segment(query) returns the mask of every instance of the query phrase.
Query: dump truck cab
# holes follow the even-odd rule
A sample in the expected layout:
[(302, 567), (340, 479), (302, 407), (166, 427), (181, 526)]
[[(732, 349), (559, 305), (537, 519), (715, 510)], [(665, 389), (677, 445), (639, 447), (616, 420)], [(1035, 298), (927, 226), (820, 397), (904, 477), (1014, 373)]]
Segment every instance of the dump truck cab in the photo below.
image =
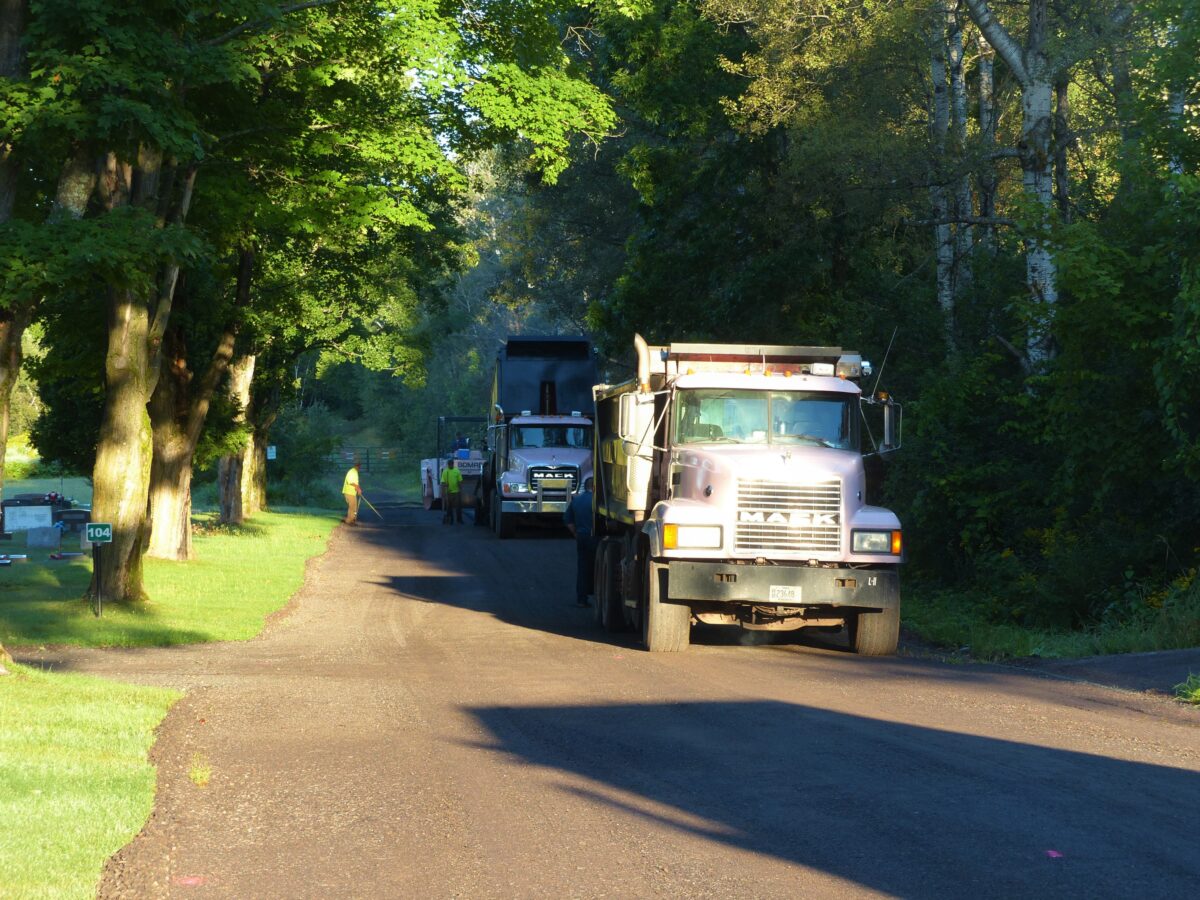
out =
[(854, 648), (864, 653), (890, 653), (895, 649), (899, 614), (899, 565), (904, 557), (900, 521), (892, 511), (868, 504), (862, 448), (864, 403), (880, 407), (884, 440), (872, 453), (895, 448), (900, 406), (887, 398), (863, 397), (858, 381), (870, 369), (857, 354), (840, 348), (681, 344), (652, 348), (640, 345), (637, 381), (597, 387), (597, 531), (604, 536), (597, 554), (599, 616), (609, 627), (638, 624), (650, 649), (682, 649), (692, 623), (726, 624), (757, 630), (848, 627)]
[(495, 533), (502, 538), (512, 537), (518, 524), (534, 522), (561, 522), (563, 512), (592, 472), (593, 422), (588, 414), (592, 405), (592, 388), (597, 376), (591, 345), (585, 338), (510, 336), (498, 353), (492, 395), (492, 417), (489, 425), (481, 500)]

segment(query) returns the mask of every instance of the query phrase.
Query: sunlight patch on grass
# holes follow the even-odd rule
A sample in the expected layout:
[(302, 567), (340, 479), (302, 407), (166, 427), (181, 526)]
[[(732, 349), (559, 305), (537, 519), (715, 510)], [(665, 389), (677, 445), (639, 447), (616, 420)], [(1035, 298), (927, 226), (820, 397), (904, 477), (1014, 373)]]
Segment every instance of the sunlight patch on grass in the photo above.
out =
[(179, 695), (172, 691), (119, 684), (95, 677), (48, 674), (14, 665), (13, 674), (0, 679), (0, 816), (5, 836), (0, 843), (0, 897), (93, 897), (106, 859), (136, 836), (151, 811), (156, 774), (147, 757), (155, 729)]

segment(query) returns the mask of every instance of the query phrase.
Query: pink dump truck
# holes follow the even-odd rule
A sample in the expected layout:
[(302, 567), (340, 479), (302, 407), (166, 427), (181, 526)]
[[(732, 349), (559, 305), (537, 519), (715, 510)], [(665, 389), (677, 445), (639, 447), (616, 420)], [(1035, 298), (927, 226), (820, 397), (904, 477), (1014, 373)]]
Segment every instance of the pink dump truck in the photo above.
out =
[[(689, 646), (692, 623), (725, 624), (753, 630), (846, 629), (852, 649), (863, 655), (890, 655), (897, 648), (900, 610), (899, 569), (903, 556), (900, 520), (892, 511), (867, 504), (863, 445), (870, 455), (898, 449), (901, 407), (885, 394), (864, 397), (858, 381), (871, 372), (858, 354), (841, 348), (697, 344), (650, 347), (637, 336), (637, 378), (618, 385), (595, 385), (596, 616), (608, 631), (638, 628), (650, 651), (679, 651)], [(867, 425), (867, 410), (879, 422), (879, 443)]]

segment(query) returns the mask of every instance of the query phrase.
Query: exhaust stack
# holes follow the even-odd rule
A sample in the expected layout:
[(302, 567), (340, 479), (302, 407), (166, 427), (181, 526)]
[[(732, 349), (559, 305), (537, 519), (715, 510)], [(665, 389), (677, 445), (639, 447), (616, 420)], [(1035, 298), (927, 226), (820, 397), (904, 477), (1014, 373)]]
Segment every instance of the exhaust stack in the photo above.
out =
[(640, 393), (650, 393), (650, 365), (649, 350), (646, 340), (639, 334), (634, 334), (634, 341), (637, 357), (637, 379)]

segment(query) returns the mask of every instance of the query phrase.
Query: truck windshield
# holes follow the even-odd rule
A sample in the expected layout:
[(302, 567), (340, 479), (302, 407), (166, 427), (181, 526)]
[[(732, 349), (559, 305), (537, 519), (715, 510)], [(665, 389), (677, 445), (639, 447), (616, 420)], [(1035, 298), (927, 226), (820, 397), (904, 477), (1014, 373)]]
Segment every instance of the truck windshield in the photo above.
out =
[(776, 392), (723, 389), (689, 389), (678, 391), (676, 396), (675, 441), (680, 444), (701, 443), (790, 444), (829, 447), (839, 449), (857, 449), (857, 420), (853, 395), (829, 392), (798, 391)]
[(586, 449), (591, 446), (590, 426), (544, 425), (514, 426), (511, 445), (514, 449), (533, 448), (573, 448)]

